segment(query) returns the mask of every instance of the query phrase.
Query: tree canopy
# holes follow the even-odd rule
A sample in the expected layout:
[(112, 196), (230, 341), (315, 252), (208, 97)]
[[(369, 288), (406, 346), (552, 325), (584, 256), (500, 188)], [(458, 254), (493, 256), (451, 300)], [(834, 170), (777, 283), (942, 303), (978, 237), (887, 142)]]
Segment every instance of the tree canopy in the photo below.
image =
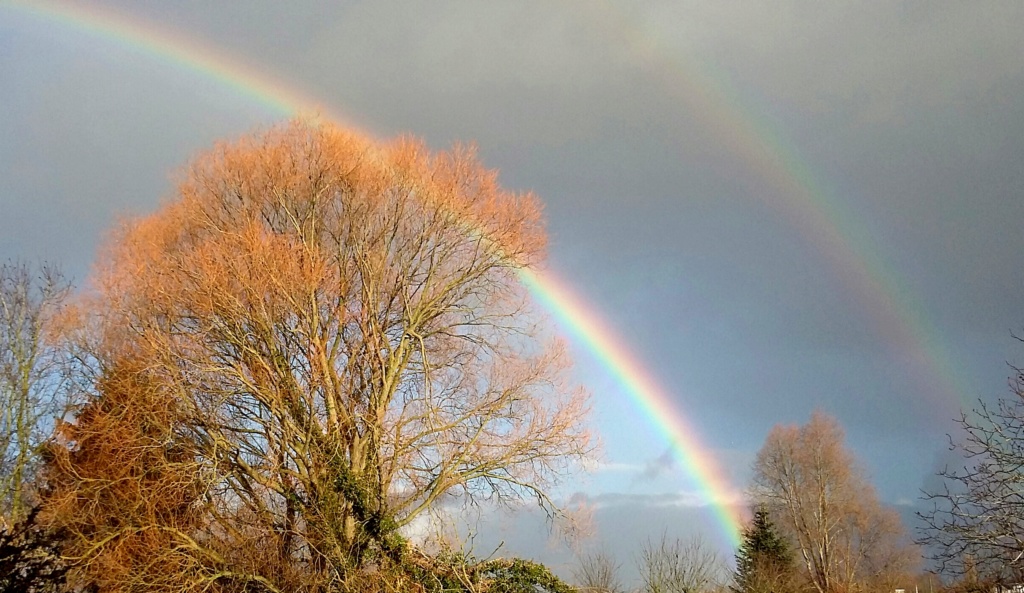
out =
[(865, 588), (869, 590), (886, 590), (915, 569), (919, 554), (908, 541), (898, 514), (882, 504), (851, 453), (845, 448), (843, 430), (835, 419), (816, 411), (807, 424), (800, 426), (776, 425), (769, 434), (755, 461), (752, 491), (757, 501), (765, 504), (797, 553), (806, 581), (820, 593), (829, 593)]
[(29, 514), (36, 484), (35, 475), (39, 468), (40, 448), (50, 433), (55, 419), (62, 411), (62, 385), (64, 378), (61, 349), (49, 331), (70, 291), (70, 284), (56, 266), (45, 264), (34, 266), (24, 262), (9, 261), (0, 265), (0, 527), (11, 527)]
[(72, 534), (67, 547), (77, 579), (107, 589), (147, 587), (171, 591), (316, 590), (341, 585), (354, 569), (402, 560), (404, 526), (444, 504), (535, 500), (553, 517), (561, 513), (548, 490), (594, 448), (585, 425), (587, 396), (566, 382), (564, 349), (544, 333), (516, 272), (543, 260), (545, 236), (538, 199), (504, 191), (466, 148), (433, 155), (413, 139), (381, 144), (325, 123), (297, 122), (217, 147), (188, 166), (175, 195), (155, 214), (128, 221), (113, 235), (97, 268), (96, 294), (82, 303), (77, 348), (91, 378), (80, 393), (81, 411), (49, 452), (47, 515), (51, 524)]

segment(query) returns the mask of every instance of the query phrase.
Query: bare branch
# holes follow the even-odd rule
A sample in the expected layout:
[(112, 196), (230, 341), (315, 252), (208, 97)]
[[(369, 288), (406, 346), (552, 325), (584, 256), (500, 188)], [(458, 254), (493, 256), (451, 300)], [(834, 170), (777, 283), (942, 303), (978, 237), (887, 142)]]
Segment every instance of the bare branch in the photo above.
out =
[(924, 493), (924, 499), (931, 503), (931, 508), (919, 514), (925, 525), (920, 540), (933, 554), (933, 558), (942, 572), (963, 576), (971, 575), (1000, 582), (1019, 582), (1024, 575), (1024, 490), (1024, 371), (1012, 366), (1014, 373), (1010, 380), (1013, 397), (1000, 400), (994, 408), (982, 402), (971, 414), (963, 413), (957, 421), (962, 429), (962, 440), (955, 441), (950, 437), (950, 449), (962, 453), (965, 464), (959, 468), (945, 468), (938, 474), (945, 480), (940, 490)]

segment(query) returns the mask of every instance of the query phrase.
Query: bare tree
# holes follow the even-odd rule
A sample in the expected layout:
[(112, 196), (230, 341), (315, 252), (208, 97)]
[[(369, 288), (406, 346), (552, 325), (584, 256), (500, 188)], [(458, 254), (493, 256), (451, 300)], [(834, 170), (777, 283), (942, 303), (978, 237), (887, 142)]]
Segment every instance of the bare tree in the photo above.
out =
[(52, 429), (60, 407), (61, 379), (59, 350), (47, 335), (51, 323), (69, 292), (69, 285), (56, 267), (44, 264), (36, 268), (25, 263), (7, 262), (0, 266), (0, 528), (6, 522), (8, 527), (25, 517), (31, 504), (27, 501), (39, 464), (39, 447)]
[(941, 491), (925, 492), (925, 499), (933, 504), (929, 510), (919, 514), (925, 524), (921, 539), (942, 572), (972, 579), (993, 579), (1000, 582), (1019, 582), (1024, 576), (1024, 370), (1013, 367), (1014, 373), (1009, 383), (1014, 396), (999, 401), (994, 407), (982, 403), (971, 414), (963, 413), (958, 421), (964, 437), (958, 442), (950, 441), (950, 449), (962, 452), (966, 464), (959, 469), (944, 469), (939, 475), (945, 480)]
[(850, 452), (843, 446), (843, 432), (836, 420), (820, 412), (815, 412), (808, 423), (801, 427), (776, 425), (769, 434), (755, 461), (752, 492), (755, 498), (768, 507), (780, 529), (791, 541), (806, 572), (806, 577), (819, 593), (854, 590), (892, 579), (892, 575), (902, 575), (913, 569), (917, 554), (906, 540), (898, 514), (880, 503), (874, 490), (863, 475)]
[(670, 539), (664, 534), (658, 543), (648, 541), (642, 546), (637, 564), (642, 582), (641, 590), (645, 593), (707, 593), (721, 588), (726, 572), (725, 564), (721, 556), (700, 537), (696, 536), (688, 540)]
[(619, 577), (620, 564), (611, 555), (604, 551), (581, 554), (573, 571), (576, 583), (581, 593), (625, 593)]
[[(149, 532), (149, 546), (178, 554), (160, 571), (180, 570), (179, 590), (256, 585), (271, 590), (293, 586), (283, 573), (296, 570), (322, 587), (338, 585), (352, 569), (393, 559), (402, 553), (401, 529), (446, 498), (505, 504), (532, 498), (554, 517), (562, 513), (547, 491), (592, 451), (585, 425), (586, 395), (564, 384), (564, 350), (543, 335), (516, 270), (542, 261), (544, 241), (539, 204), (533, 196), (504, 192), (466, 149), (432, 156), (417, 142), (405, 140), (382, 146), (326, 124), (296, 123), (219, 148), (192, 164), (172, 201), (152, 216), (127, 223), (108, 248), (97, 279), (98, 296), (85, 306), (96, 378), (90, 397), (102, 419), (69, 427), (68, 454), (55, 455), (51, 516), (56, 524), (74, 526), (84, 490), (136, 484), (139, 509), (129, 528), (112, 507), (94, 517), (104, 528), (78, 529), (79, 565), (102, 577), (105, 559), (116, 558), (126, 538)], [(124, 467), (150, 468), (123, 480), (90, 456), (130, 456)], [(172, 489), (173, 509), (151, 503), (153, 483)], [(143, 413), (149, 432), (118, 427), (118, 421)], [(109, 430), (123, 431), (122, 445), (97, 440)], [(149, 570), (141, 555), (127, 565), (139, 575)], [(151, 403), (131, 413), (135, 392)], [(150, 452), (146, 463), (137, 463), (141, 450)], [(165, 522), (182, 521), (171, 531)]]

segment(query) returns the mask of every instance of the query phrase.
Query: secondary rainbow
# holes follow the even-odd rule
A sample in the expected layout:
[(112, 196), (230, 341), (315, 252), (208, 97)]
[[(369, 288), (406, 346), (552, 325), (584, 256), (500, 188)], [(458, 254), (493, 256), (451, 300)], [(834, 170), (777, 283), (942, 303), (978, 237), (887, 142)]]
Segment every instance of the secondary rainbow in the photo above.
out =
[[(650, 373), (622, 346), (623, 342), (615, 337), (586, 306), (553, 276), (525, 269), (520, 272), (521, 280), (535, 298), (602, 364), (669, 443), (674, 447), (683, 466), (699, 487), (704, 500), (713, 511), (728, 545), (738, 545), (743, 516), (736, 488), (729, 484), (714, 458), (701, 443), (697, 432), (681, 413)], [(191, 40), (130, 21), (121, 16), (94, 8), (84, 9), (79, 6), (61, 5), (50, 2), (15, 2), (10, 5), (30, 15), (101, 38), (106, 41), (125, 45), (171, 66), (211, 77), (277, 114), (317, 113), (326, 118), (353, 127), (345, 118), (287, 84), (270, 78)]]
[(752, 198), (761, 200), (771, 209), (784, 215), (823, 259), (858, 305), (865, 317), (872, 320), (875, 332), (893, 347), (894, 353), (928, 391), (936, 394), (935, 419), (947, 420), (956, 414), (944, 405), (971, 408), (976, 397), (957, 372), (954, 359), (924, 313), (924, 306), (912, 297), (912, 292), (899, 281), (890, 264), (879, 253), (876, 242), (857, 215), (839, 199), (834, 189), (813, 173), (806, 160), (765, 113), (767, 109), (754, 109), (731, 84), (730, 77), (661, 39), (647, 26), (641, 25), (614, 0), (582, 4), (603, 22), (614, 22), (616, 26), (599, 28), (618, 34), (609, 41), (623, 47), (643, 61), (680, 105), (699, 115), (702, 125), (713, 131), (713, 136), (740, 158), (767, 183), (765, 192), (752, 192)]

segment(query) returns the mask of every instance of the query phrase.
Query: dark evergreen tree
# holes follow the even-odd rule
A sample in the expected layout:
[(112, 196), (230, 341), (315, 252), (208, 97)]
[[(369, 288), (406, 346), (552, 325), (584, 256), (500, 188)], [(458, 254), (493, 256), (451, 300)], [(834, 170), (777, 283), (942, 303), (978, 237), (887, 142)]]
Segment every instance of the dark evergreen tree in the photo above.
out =
[(736, 554), (736, 566), (735, 582), (732, 590), (736, 593), (786, 593), (794, 588), (793, 558), (788, 543), (780, 536), (770, 518), (766, 507), (762, 505), (756, 509), (752, 523), (744, 529), (740, 546)]
[(29, 510), (27, 515), (20, 521), (11, 526), (0, 525), (0, 593), (57, 593), (65, 590), (65, 579), (68, 567), (61, 558), (59, 536), (42, 528), (37, 521), (38, 507)]

